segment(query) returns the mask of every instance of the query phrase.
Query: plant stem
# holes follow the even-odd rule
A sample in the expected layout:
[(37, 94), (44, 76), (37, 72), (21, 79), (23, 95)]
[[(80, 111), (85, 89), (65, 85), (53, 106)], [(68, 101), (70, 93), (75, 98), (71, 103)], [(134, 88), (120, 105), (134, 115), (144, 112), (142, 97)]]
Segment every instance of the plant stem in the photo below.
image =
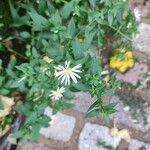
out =
[(131, 39), (119, 30), (118, 30), (114, 27), (107, 24), (103, 24), (103, 25), (107, 25), (108, 26), (114, 30), (118, 32), (116, 33), (118, 33), (128, 40), (131, 41), (133, 41)]
[(8, 48), (8, 51), (12, 52), (24, 59), (27, 59), (27, 57), (26, 57), (14, 50), (10, 48)]

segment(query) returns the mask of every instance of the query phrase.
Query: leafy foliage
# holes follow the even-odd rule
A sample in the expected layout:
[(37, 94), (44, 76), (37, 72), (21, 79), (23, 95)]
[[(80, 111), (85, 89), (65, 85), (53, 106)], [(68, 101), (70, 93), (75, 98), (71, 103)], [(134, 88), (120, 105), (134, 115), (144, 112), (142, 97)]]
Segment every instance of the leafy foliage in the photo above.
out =
[[(87, 116), (102, 116), (107, 119), (110, 115), (116, 111), (115, 108), (116, 104), (107, 104), (103, 102), (102, 97), (108, 95), (113, 95), (120, 85), (116, 78), (107, 74), (104, 75), (102, 63), (99, 56), (90, 53), (93, 46), (95, 46), (97, 50), (102, 49), (109, 43), (109, 37), (115, 37), (116, 41), (112, 44), (112, 48), (116, 43), (125, 45), (130, 43), (130, 40), (136, 30), (136, 23), (132, 12), (129, 8), (128, 1), (113, 0), (91, 0), (87, 1), (77, 0), (73, 0), (67, 1), (63, 0), (49, 1), (51, 0), (27, 1), (23, 3), (9, 0), (10, 9), (13, 21), (12, 27), (18, 32), (19, 37), (25, 44), (24, 55), (22, 56), (25, 60), (25, 62), (16, 62), (16, 59), (10, 60), (8, 67), (4, 71), (2, 76), (0, 76), (0, 94), (9, 94), (10, 90), (18, 90), (26, 94), (26, 100), (24, 104), (16, 108), (17, 111), (26, 115), (26, 121), (22, 128), (13, 135), (17, 138), (22, 138), (23, 143), (31, 139), (34, 141), (38, 140), (39, 136), (39, 129), (43, 126), (47, 126), (49, 119), (44, 114), (44, 110), (48, 105), (53, 109), (53, 113), (72, 107), (71, 99), (74, 98), (73, 92), (80, 91), (88, 92), (95, 97), (95, 101), (89, 109)], [(71, 62), (72, 67), (79, 64), (82, 64), (82, 70), (81, 77), (78, 81), (78, 83), (72, 83), (69, 85), (61, 85), (60, 81), (55, 76), (56, 73), (55, 66), (64, 64), (66, 60)], [(55, 90), (60, 86), (65, 86), (65, 91), (58, 101), (54, 101), (52, 97), (49, 96), (50, 92)], [(49, 60), (43, 60), (45, 55)], [(131, 26), (127, 27), (130, 22)], [(106, 78), (110, 78), (107, 82)]]

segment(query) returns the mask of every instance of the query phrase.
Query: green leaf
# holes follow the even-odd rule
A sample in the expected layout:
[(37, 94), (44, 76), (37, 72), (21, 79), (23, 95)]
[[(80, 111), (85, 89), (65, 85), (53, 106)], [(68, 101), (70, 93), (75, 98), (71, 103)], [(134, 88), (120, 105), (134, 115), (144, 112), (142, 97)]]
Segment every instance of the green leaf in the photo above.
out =
[(38, 114), (36, 112), (32, 112), (27, 118), (25, 123), (28, 124), (32, 124), (36, 123), (36, 122), (38, 118)]
[(31, 18), (27, 15), (20, 17), (15, 19), (13, 24), (12, 25), (12, 26), (17, 27), (19, 27), (23, 25), (27, 24), (27, 23), (30, 19)]
[(70, 15), (73, 9), (73, 1), (69, 1), (71, 2), (66, 3), (62, 9), (61, 12), (62, 17), (65, 19), (67, 19)]
[(114, 94), (116, 90), (114, 89), (106, 89), (103, 94), (103, 96), (110, 96), (114, 95)]
[(75, 24), (73, 16), (69, 22), (67, 30), (68, 35), (72, 38), (75, 34)]
[(16, 132), (12, 134), (12, 137), (17, 139), (23, 137), (24, 133), (25, 134), (24, 130), (18, 130), (20, 131), (16, 131)]
[(87, 112), (86, 117), (94, 117), (100, 115), (100, 113), (99, 108), (97, 108), (91, 111)]
[(110, 26), (113, 24), (113, 14), (111, 13), (109, 14), (108, 15), (108, 22)]
[(46, 1), (44, 0), (40, 0), (40, 2), (38, 6), (40, 6), (38, 8), (38, 12), (43, 15), (44, 15), (46, 8)]
[(6, 95), (10, 92), (8, 91), (10, 90), (3, 88), (1, 89), (0, 90), (0, 95)]
[(115, 110), (114, 109), (118, 103), (116, 102), (112, 102), (114, 103), (109, 104), (104, 107), (106, 111), (110, 112), (109, 111), (111, 112)]
[(75, 84), (75, 83), (71, 85), (77, 90), (87, 92), (85, 91), (89, 91), (90, 87), (88, 85), (80, 83)]
[(92, 8), (93, 7), (94, 8), (97, 0), (89, 0), (89, 2)]
[(100, 68), (100, 60), (98, 58), (94, 57), (93, 57), (90, 62), (89, 71), (89, 73), (93, 75), (97, 75), (100, 74), (101, 69)]
[(46, 53), (47, 52), (49, 57), (54, 59), (55, 58), (59, 57), (59, 61), (60, 60), (62, 59), (64, 54), (64, 50), (62, 46), (58, 45), (53, 45), (55, 46), (52, 46), (46, 49)]
[(56, 26), (57, 26), (62, 24), (62, 20), (60, 14), (58, 10), (56, 10), (56, 12), (51, 15), (51, 20), (50, 18), (51, 23), (55, 25)]
[(79, 59), (75, 62), (76, 65), (81, 64), (82, 65), (86, 63), (86, 61), (87, 63), (89, 59), (89, 55), (84, 56), (83, 58)]
[(102, 101), (98, 99), (89, 107), (88, 111), (92, 110), (93, 108), (99, 106), (99, 105), (101, 102)]
[(100, 114), (100, 106), (99, 106), (101, 102), (100, 100), (96, 100), (89, 108), (87, 113), (86, 116), (87, 117), (94, 117)]
[(4, 81), (5, 81), (5, 77), (1, 76), (0, 77), (0, 88), (2, 86)]
[(33, 12), (28, 12), (29, 15), (32, 19), (34, 24), (33, 25), (33, 30), (40, 31), (38, 30), (46, 29), (49, 25), (49, 23), (47, 19), (40, 15), (36, 12), (34, 11), (35, 12), (31, 11)]
[(40, 56), (35, 47), (33, 47), (32, 50), (32, 56), (35, 58), (39, 58)]
[(0, 98), (0, 110), (3, 110), (4, 109), (4, 105), (2, 101), (1, 100)]
[(75, 98), (74, 97), (73, 93), (68, 89), (67, 89), (64, 94), (63, 94), (65, 98), (70, 100), (71, 99)]
[(9, 4), (12, 17), (15, 21), (16, 18), (19, 18), (19, 16), (11, 1), (12, 0), (9, 0)]
[(25, 116), (29, 116), (30, 115), (30, 111), (31, 107), (32, 107), (30, 103), (25, 103), (22, 105), (18, 105), (16, 108), (17, 112), (24, 114)]
[(20, 33), (20, 36), (26, 39), (29, 38), (31, 37), (29, 36), (31, 36), (29, 32), (25, 31), (24, 31)]
[(79, 41), (77, 38), (72, 42), (72, 44), (73, 54), (76, 60), (79, 59), (80, 59), (84, 57), (83, 46)]
[(84, 50), (87, 51), (91, 45), (93, 39), (95, 34), (97, 33), (95, 32), (88, 32), (90, 33), (86, 33), (85, 38), (84, 46)]
[(29, 19), (29, 16), (25, 15), (21, 17), (19, 15), (17, 11), (14, 7), (11, 1), (12, 0), (9, 0), (9, 4), (12, 18), (13, 18), (14, 24), (13, 22), (13, 26), (18, 27), (22, 25), (26, 24)]
[(33, 129), (31, 133), (31, 137), (32, 141), (37, 142), (38, 141), (40, 137), (40, 133), (39, 133), (41, 126), (38, 124), (36, 124), (32, 127)]

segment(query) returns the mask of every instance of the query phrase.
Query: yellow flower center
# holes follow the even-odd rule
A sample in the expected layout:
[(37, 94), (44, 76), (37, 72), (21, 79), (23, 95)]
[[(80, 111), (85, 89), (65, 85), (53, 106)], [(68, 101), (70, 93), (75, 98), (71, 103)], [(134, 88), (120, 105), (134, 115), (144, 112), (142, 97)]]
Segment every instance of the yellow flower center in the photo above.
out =
[(65, 70), (64, 74), (66, 75), (70, 75), (72, 73), (72, 69), (70, 68), (69, 68)]
[(59, 91), (55, 91), (54, 94), (55, 96), (60, 97), (62, 96), (62, 93)]

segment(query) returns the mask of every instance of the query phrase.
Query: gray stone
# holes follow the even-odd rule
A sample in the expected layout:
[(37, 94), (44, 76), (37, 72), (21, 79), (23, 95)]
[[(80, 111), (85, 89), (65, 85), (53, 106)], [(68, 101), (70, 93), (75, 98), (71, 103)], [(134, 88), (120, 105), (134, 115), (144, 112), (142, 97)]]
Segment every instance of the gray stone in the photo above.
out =
[(150, 55), (150, 25), (142, 23), (139, 25), (139, 33), (136, 37), (133, 42), (133, 47), (135, 50), (139, 50), (141, 52), (145, 53), (146, 55)]
[(54, 115), (52, 115), (51, 110), (48, 106), (45, 111), (45, 113), (48, 117), (52, 118), (52, 121), (50, 122), (50, 126), (46, 128), (41, 128), (40, 133), (47, 138), (52, 138), (52, 139), (64, 141), (64, 142), (69, 141), (73, 133), (73, 130), (75, 126), (76, 119), (74, 117), (70, 116), (60, 113), (60, 112)]
[(138, 140), (132, 139), (131, 138), (129, 145), (129, 150), (140, 150), (143, 146), (146, 150), (150, 150), (150, 144), (147, 144)]
[(45, 145), (41, 143), (36, 144), (34, 143), (29, 143), (25, 146), (20, 148), (18, 146), (18, 150), (53, 150), (51, 149)]
[(75, 103), (74, 108), (74, 109), (80, 111), (81, 112), (85, 112), (83, 113), (87, 112), (89, 107), (90, 107), (94, 100), (89, 93), (81, 92), (76, 92), (75, 95), (74, 105)]
[[(115, 121), (115, 122), (123, 124), (128, 127), (131, 127), (135, 129), (139, 130), (143, 132), (146, 132), (150, 127), (150, 122), (148, 121), (150, 121), (149, 117), (147, 117), (148, 124), (144, 124), (144, 120), (142, 117), (141, 121), (136, 121), (138, 120), (133, 119), (132, 114), (130, 111), (126, 111), (125, 108), (128, 106), (125, 106), (118, 96), (112, 96), (111, 98), (110, 96), (110, 101), (112, 102), (116, 102), (117, 104), (116, 108), (117, 112), (112, 115), (112, 117)], [(150, 116), (146, 113), (150, 113), (148, 112), (146, 112), (144, 113), (148, 115), (147, 116)], [(145, 109), (147, 108), (146, 106)], [(139, 117), (138, 119), (140, 119)]]
[(112, 146), (115, 150), (118, 145), (120, 141), (120, 138), (114, 137), (113, 137), (108, 133), (110, 133), (110, 129), (108, 127), (102, 126), (96, 124), (86, 123), (81, 133), (80, 133), (78, 149), (81, 150), (96, 150), (105, 149), (101, 146), (103, 145), (98, 145), (98, 141), (105, 142), (105, 146), (106, 145)]
[(145, 76), (147, 72), (148, 74), (148, 68), (149, 68), (147, 64), (142, 63), (138, 64), (140, 63), (135, 63), (134, 67), (132, 68), (127, 72), (123, 74), (119, 72), (116, 72), (116, 75), (117, 79), (118, 79), (124, 82), (129, 83), (135, 86), (140, 82), (141, 83), (143, 83), (145, 80)]

